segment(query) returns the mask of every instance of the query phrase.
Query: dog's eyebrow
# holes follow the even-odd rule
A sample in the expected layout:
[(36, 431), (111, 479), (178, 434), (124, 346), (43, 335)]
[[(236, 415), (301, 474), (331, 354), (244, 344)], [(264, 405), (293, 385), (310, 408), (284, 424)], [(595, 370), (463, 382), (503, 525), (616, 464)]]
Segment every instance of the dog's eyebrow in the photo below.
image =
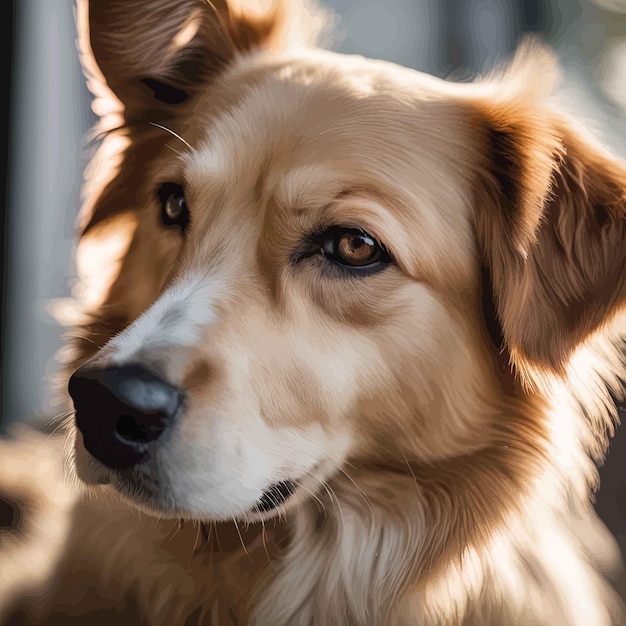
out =
[[(390, 200), (382, 191), (371, 185), (365, 184), (356, 184), (344, 188), (333, 195), (331, 199), (320, 206), (315, 207), (315, 210), (323, 214), (338, 201), (344, 200), (353, 196), (367, 196), (374, 197), (375, 200), (384, 204), (388, 204)], [(297, 206), (292, 209), (294, 213), (299, 216), (311, 213), (312, 207), (308, 203), (303, 206)]]
[(353, 196), (369, 196), (386, 205), (391, 201), (390, 197), (385, 192), (373, 185), (366, 183), (359, 183), (345, 188), (335, 195), (334, 201), (341, 200)]

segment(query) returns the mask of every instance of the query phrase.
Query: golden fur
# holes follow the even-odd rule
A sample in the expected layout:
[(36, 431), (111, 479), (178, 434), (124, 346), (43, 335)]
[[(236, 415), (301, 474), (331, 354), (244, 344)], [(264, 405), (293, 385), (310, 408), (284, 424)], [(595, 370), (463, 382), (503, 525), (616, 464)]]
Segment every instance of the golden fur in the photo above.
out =
[[(623, 608), (607, 579), (620, 565), (615, 541), (594, 514), (589, 498), (618, 416), (611, 395), (621, 397), (626, 367), (626, 165), (606, 154), (550, 101), (556, 71), (549, 53), (531, 41), (505, 71), (459, 86), (385, 63), (328, 53), (311, 47), (326, 23), (320, 10), (281, 1), (254, 15), (244, 4), (195, 0), (79, 0), (77, 18), (81, 56), (100, 120), (101, 143), (88, 169), (77, 253), (77, 307), (62, 302), (73, 325), (62, 381), (81, 364), (145, 362), (188, 390), (191, 396), (173, 440), (158, 461), (167, 493), (149, 497), (103, 471), (85, 450), (70, 417), (67, 448), (73, 469), (92, 488), (59, 486), (48, 470), (24, 468), (18, 485), (53, 509), (58, 525), (0, 544), (11, 557), (11, 592), (0, 593), (0, 617), (52, 624), (61, 611), (94, 624), (103, 611), (127, 611), (109, 620), (155, 625), (358, 626), (610, 626), (624, 623)], [(358, 278), (333, 275), (318, 257), (296, 263), (292, 256), (305, 235), (325, 224), (357, 225), (385, 243), (395, 261), (382, 272)], [(256, 474), (281, 478), (298, 475), (301, 488), (276, 512), (251, 515), (239, 507), (256, 488)], [(193, 226), (185, 236), (160, 224), (154, 189), (167, 180), (183, 180)], [(0, 486), (5, 494), (18, 459), (36, 450), (60, 464), (57, 441), (31, 435), (6, 447)], [(49, 545), (43, 569), (18, 564), (20, 552), (40, 550)], [(158, 522), (135, 507), (165, 515)]]

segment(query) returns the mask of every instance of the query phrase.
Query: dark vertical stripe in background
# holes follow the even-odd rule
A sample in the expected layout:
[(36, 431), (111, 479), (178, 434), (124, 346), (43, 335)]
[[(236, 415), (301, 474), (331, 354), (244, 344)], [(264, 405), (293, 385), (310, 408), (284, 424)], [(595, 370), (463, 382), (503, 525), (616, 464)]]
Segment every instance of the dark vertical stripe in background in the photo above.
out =
[(2, 118), (0, 122), (0, 400), (0, 429), (4, 413), (4, 401), (5, 395), (3, 373), (8, 364), (5, 348), (6, 344), (7, 322), (6, 310), (7, 304), (7, 255), (8, 211), (8, 182), (10, 174), (9, 153), (11, 118), (11, 106), (13, 67), (14, 33), (14, 0), (4, 0), (0, 5), (0, 61), (1, 65), (0, 98), (0, 114)]

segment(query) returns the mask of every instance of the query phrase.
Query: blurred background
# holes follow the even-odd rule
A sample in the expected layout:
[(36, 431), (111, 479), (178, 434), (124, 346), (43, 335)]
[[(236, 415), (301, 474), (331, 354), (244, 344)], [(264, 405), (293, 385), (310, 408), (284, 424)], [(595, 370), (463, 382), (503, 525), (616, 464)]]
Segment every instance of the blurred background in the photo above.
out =
[[(3, 228), (1, 291), (1, 393), (0, 432), (5, 432), (10, 423), (50, 418), (48, 391), (45, 382), (56, 369), (55, 353), (61, 344), (61, 329), (48, 313), (53, 299), (70, 296), (72, 270), (71, 263), (74, 223), (79, 208), (81, 171), (86, 161), (86, 134), (94, 120), (76, 52), (72, 0), (2, 0), (2, 34), (4, 83), (0, 151), (3, 176), (0, 191), (6, 200), (1, 207), (0, 224)], [(487, 69), (512, 52), (524, 32), (536, 32), (552, 45), (560, 58), (564, 76), (561, 99), (619, 154), (626, 157), (626, 0), (324, 0), (341, 17), (335, 50), (385, 59), (442, 77), (465, 80)], [(597, 509), (626, 551), (626, 428), (619, 431), (603, 470), (603, 485), (597, 499)]]

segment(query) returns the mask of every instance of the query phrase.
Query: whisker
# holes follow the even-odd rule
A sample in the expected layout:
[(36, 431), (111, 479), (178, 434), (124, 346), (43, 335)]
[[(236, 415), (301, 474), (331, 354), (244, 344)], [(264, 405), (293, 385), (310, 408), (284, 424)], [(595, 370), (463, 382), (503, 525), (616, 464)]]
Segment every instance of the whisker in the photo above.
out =
[(342, 460), (341, 463), (350, 467), (353, 469), (356, 469), (356, 465), (353, 463), (347, 460)]
[(74, 412), (74, 410), (72, 409), (67, 409), (65, 410), (60, 412), (56, 415), (49, 419), (49, 423), (53, 423), (59, 420), (63, 420), (67, 418), (67, 416)]
[(339, 503), (339, 500), (334, 492), (327, 482), (321, 479), (315, 475), (311, 473), (311, 474), (322, 486), (326, 491), (328, 495), (331, 502), (334, 502), (337, 507), (341, 520), (342, 528), (344, 528), (344, 522), (343, 513)]
[(166, 537), (165, 541), (171, 541), (180, 529), (180, 520), (175, 520), (171, 529)]
[(341, 521), (342, 529), (345, 529), (345, 524), (342, 510), (337, 496), (332, 488), (326, 481), (321, 481), (324, 487), (331, 498), (331, 501), (334, 498), (340, 517)]
[(402, 455), (409, 470), (413, 478), (417, 493), (420, 495), (420, 491), (418, 482), (414, 472), (404, 452), (405, 451), (401, 451)]
[(235, 518), (233, 518), (233, 521), (238, 534), (241, 542), (242, 547), (249, 560), (252, 562), (252, 558), (250, 556), (246, 547), (237, 522)]
[(182, 158), (183, 154), (168, 144), (165, 144), (165, 147), (168, 148), (178, 155), (178, 156)]
[(268, 547), (267, 549), (266, 533), (265, 520), (261, 517), (262, 531), (262, 541), (265, 553), (267, 557), (269, 563), (276, 572), (276, 568), (269, 554)]
[[(191, 553), (188, 563), (187, 568), (189, 568), (194, 557), (199, 551), (202, 545), (202, 543), (200, 539), (201, 535), (201, 529), (202, 523), (198, 521), (198, 527)], [(197, 522), (193, 521), (194, 525)]]
[(195, 151), (190, 144), (182, 137), (174, 131), (162, 125), (153, 122), (149, 122), (150, 125), (154, 126), (163, 130), (169, 133), (181, 141), (185, 145), (193, 152)]
[(279, 521), (286, 523), (287, 522), (288, 514), (286, 509), (283, 504), (278, 506), (278, 511)]
[(221, 554), (222, 550), (218, 535), (218, 528), (216, 523), (215, 525), (215, 539), (217, 544), (218, 550)]
[(67, 427), (76, 412), (72, 409), (50, 420), (51, 424), (59, 420), (59, 422), (48, 435), (46, 439), (50, 439), (53, 437), (61, 430)]
[[(325, 515), (328, 515), (324, 504), (320, 498), (312, 491), (307, 488), (300, 482), (294, 481), (300, 487), (304, 490), (308, 492), (316, 501)], [(311, 475), (317, 479), (310, 471), (306, 473)]]
[(374, 508), (372, 502), (363, 490), (354, 480), (344, 469), (340, 467), (339, 469), (350, 481), (359, 491), (361, 493), (368, 504), (370, 510), (370, 514), (373, 520), (374, 518)]
[(66, 339), (80, 339), (91, 342), (95, 345), (97, 345), (95, 341), (89, 337), (80, 334), (74, 333), (67, 333), (62, 336)]
[(52, 431), (49, 433), (47, 438), (50, 439), (52, 438), (61, 430), (67, 425), (67, 420), (64, 419), (64, 420), (54, 427)]

